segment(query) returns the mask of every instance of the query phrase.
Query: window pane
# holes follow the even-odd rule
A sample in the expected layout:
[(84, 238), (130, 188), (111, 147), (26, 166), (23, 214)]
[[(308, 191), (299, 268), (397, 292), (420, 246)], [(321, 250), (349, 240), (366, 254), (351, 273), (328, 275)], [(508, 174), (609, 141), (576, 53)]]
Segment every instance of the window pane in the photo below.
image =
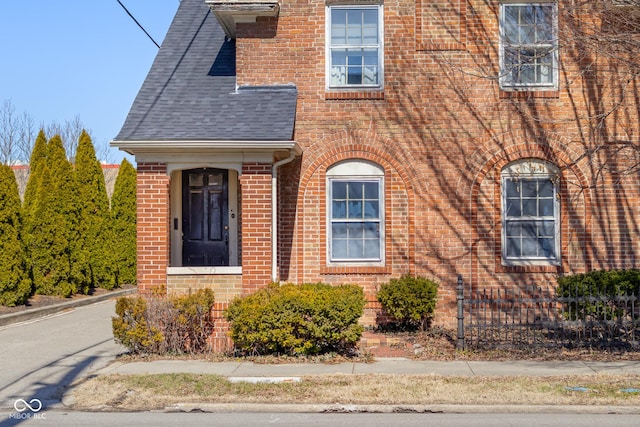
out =
[(364, 246), (363, 241), (358, 239), (359, 240), (348, 240), (348, 257), (354, 259), (359, 259), (364, 258)]
[(334, 238), (346, 239), (348, 236), (347, 228), (347, 224), (345, 223), (333, 223), (332, 226), (332, 234)]
[(549, 179), (545, 179), (539, 181), (538, 193), (540, 197), (552, 197), (554, 194), (554, 186), (553, 182)]
[(332, 258), (337, 259), (347, 259), (347, 240), (339, 239), (333, 239), (332, 244)]
[(200, 187), (198, 186), (203, 186), (203, 174), (197, 173), (199, 174), (189, 174), (189, 186)]
[(378, 19), (378, 11), (377, 9), (369, 8), (370, 9), (365, 9), (363, 13), (363, 24), (369, 26), (375, 26), (377, 29)]
[(369, 259), (380, 259), (380, 249), (379, 242), (375, 241), (370, 241), (365, 244), (364, 249), (364, 258)]
[(365, 205), (364, 218), (371, 219), (379, 218), (379, 205), (377, 200), (375, 201), (365, 201)]
[(362, 239), (364, 236), (364, 224), (362, 223), (348, 223), (347, 226), (349, 239)]
[(508, 201), (507, 199), (507, 204), (506, 215), (510, 217), (519, 217), (523, 214), (522, 213), (521, 207), (519, 199), (509, 199)]
[(363, 44), (368, 45), (377, 45), (378, 43), (378, 31), (377, 26), (373, 27), (364, 27), (362, 33), (363, 31), (363, 38), (362, 40)]
[(554, 200), (552, 199), (541, 199), (539, 202), (539, 216), (546, 216), (544, 217), (554, 216)]
[(521, 236), (529, 238), (533, 238), (537, 237), (537, 228), (535, 222), (531, 221), (527, 221), (529, 222), (525, 222), (521, 223)]
[(534, 238), (523, 238), (522, 240), (521, 255), (525, 257), (538, 257), (538, 240)]
[(343, 199), (343, 200), (347, 198), (347, 183), (345, 182), (333, 181), (332, 186), (332, 195), (334, 200), (337, 199)]
[(521, 257), (520, 240), (519, 238), (510, 238), (506, 240), (507, 248), (507, 256), (510, 257)]
[(526, 199), (522, 201), (522, 215), (525, 216), (538, 216), (537, 207), (537, 200), (535, 199)]
[(331, 41), (332, 45), (342, 45), (346, 44), (347, 37), (346, 34), (346, 27), (336, 26), (332, 26), (331, 31)]
[(521, 234), (521, 226), (519, 222), (507, 222), (505, 231), (507, 237), (519, 237)]
[(362, 199), (363, 197), (363, 183), (361, 182), (349, 182), (348, 185), (348, 195), (349, 199)]
[(555, 249), (555, 239), (553, 238), (544, 238), (546, 239), (541, 239), (541, 251), (540, 255), (545, 257), (554, 259), (556, 258)]
[(555, 233), (555, 221), (544, 221), (540, 223), (540, 227), (539, 234), (540, 236), (549, 237), (554, 237)]
[(369, 239), (378, 239), (379, 237), (379, 227), (377, 223), (365, 223), (364, 226), (364, 238)]
[(347, 216), (347, 206), (346, 201), (342, 200), (343, 201), (333, 201), (332, 206), (333, 210), (332, 213), (332, 217), (335, 219), (339, 219), (346, 218)]
[(347, 30), (347, 44), (352, 45), (361, 45), (362, 43), (362, 28), (360, 27), (348, 27)]
[(348, 218), (357, 219), (363, 218), (363, 202), (361, 201), (356, 201), (350, 200), (348, 203)]
[(515, 180), (511, 179), (506, 179), (506, 194), (507, 198), (519, 198), (520, 196), (519, 182)]
[(365, 182), (364, 185), (364, 197), (367, 199), (375, 199), (377, 200), (379, 196), (378, 187), (379, 189), (378, 182)]
[(521, 189), (522, 197), (530, 198), (531, 197), (536, 197), (537, 195), (537, 181), (535, 180), (522, 180), (522, 184)]
[(331, 16), (332, 26), (339, 25), (346, 25), (346, 20), (347, 10), (338, 8), (332, 8), (331, 11)]

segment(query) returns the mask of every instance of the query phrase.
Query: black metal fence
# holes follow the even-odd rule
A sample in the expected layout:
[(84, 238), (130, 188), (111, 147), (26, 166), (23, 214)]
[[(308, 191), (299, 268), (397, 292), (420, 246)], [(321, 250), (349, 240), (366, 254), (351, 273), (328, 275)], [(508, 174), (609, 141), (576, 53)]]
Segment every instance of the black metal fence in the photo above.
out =
[(522, 288), (502, 288), (475, 290), (472, 295), (465, 295), (462, 277), (458, 276), (458, 326), (457, 345), (458, 349), (469, 348), (533, 347), (576, 347), (640, 349), (640, 312), (639, 295), (609, 296), (585, 293), (574, 295), (557, 295), (555, 286), (551, 285), (545, 287), (529, 286)]

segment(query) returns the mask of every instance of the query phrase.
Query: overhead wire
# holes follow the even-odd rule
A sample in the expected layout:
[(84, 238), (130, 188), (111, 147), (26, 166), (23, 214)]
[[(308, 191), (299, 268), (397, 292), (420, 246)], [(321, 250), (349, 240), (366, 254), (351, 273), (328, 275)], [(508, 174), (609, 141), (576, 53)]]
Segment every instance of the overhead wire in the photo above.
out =
[(118, 3), (125, 11), (138, 26), (149, 38), (159, 49), (161, 47), (146, 30), (132, 14), (120, 0), (116, 0)]

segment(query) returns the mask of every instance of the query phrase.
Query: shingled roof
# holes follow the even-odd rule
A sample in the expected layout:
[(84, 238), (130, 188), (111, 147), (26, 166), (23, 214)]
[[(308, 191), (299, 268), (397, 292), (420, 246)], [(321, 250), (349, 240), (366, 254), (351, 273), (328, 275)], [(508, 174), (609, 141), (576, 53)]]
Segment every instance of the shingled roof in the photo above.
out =
[(295, 85), (247, 87), (236, 88), (235, 51), (235, 41), (227, 39), (222, 28), (203, 0), (182, 0), (175, 17), (147, 76), (113, 145), (118, 146), (119, 142), (138, 141), (213, 141), (291, 141), (293, 137), (297, 92)]

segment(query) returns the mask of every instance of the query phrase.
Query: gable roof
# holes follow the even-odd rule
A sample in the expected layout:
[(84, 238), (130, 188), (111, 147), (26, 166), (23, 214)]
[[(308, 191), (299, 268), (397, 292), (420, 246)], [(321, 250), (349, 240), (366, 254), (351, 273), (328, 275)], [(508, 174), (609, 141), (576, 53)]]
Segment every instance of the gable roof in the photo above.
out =
[(291, 141), (293, 137), (297, 92), (295, 85), (248, 87), (236, 88), (235, 51), (235, 41), (227, 39), (222, 28), (203, 0), (182, 0), (164, 41), (119, 133), (112, 144), (119, 147), (119, 142), (138, 141), (205, 141)]

